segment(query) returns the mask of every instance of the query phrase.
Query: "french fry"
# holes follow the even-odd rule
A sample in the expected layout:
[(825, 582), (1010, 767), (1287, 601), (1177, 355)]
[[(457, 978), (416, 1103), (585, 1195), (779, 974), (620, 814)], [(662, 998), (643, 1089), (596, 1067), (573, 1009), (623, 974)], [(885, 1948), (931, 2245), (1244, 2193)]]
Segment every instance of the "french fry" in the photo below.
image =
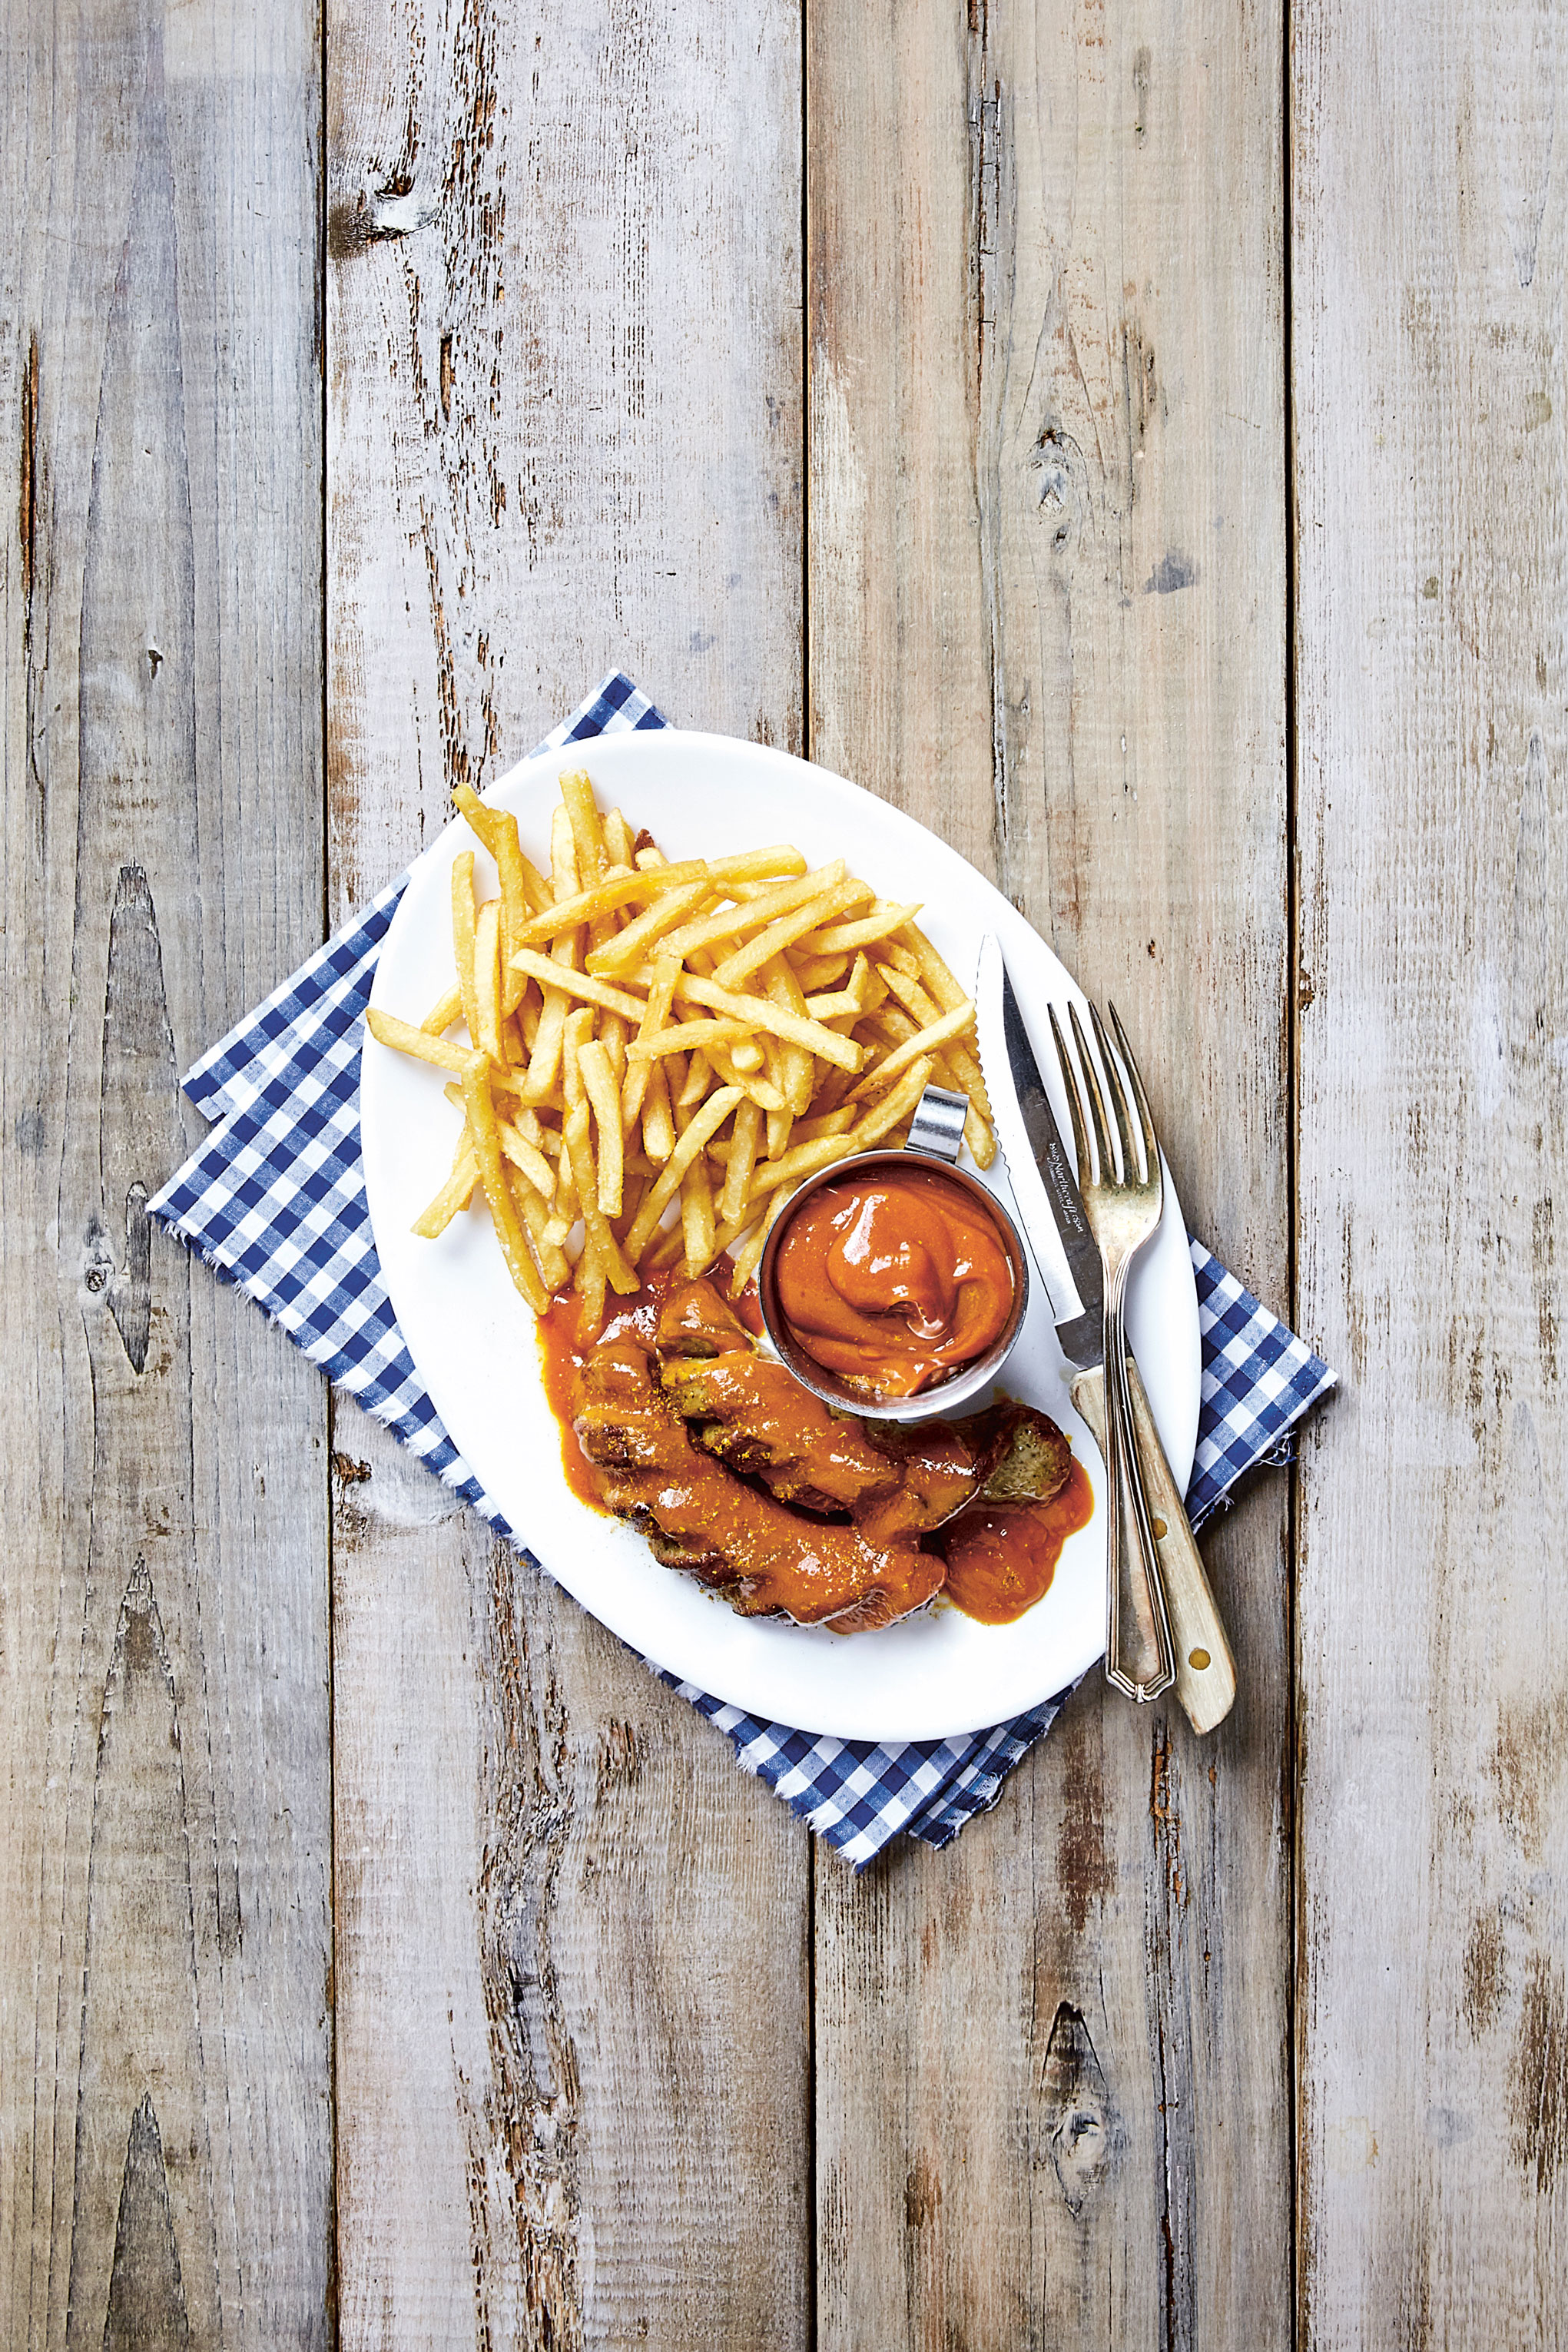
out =
[(591, 1035), (594, 1016), (591, 1008), (578, 1007), (569, 1013), (563, 1025), (562, 1055), (563, 1098), (568, 1116), (587, 1098), (580, 1066), (580, 1049)]
[(668, 1270), (684, 1258), (685, 1248), (685, 1234), (683, 1222), (677, 1220), (672, 1226), (658, 1231), (644, 1252), (639, 1266), (640, 1273), (652, 1274)]
[(645, 1002), (590, 974), (576, 971), (530, 949), (522, 949), (513, 960), (513, 968), (538, 981), (542, 988), (559, 990), (582, 1002), (603, 1008), (631, 1021), (641, 1023)]
[(943, 1009), (928, 992), (918, 977), (909, 975), (895, 966), (889, 966), (884, 974), (884, 985), (918, 1025), (924, 1025), (938, 1016)]
[(792, 1191), (803, 1179), (861, 1148), (851, 1131), (791, 1147), (777, 1160), (761, 1160), (754, 1168), (750, 1198), (754, 1201), (779, 1190)]
[(642, 1112), (643, 1146), (650, 1162), (661, 1165), (667, 1162), (674, 1150), (675, 1139), (671, 1105), (664, 1066), (661, 1062), (651, 1065), (651, 1075)]
[(777, 845), (762, 849), (736, 853), (709, 861), (709, 870), (717, 884), (756, 888), (775, 877), (803, 877), (807, 871), (807, 861), (799, 850), (789, 845)]
[(830, 1070), (822, 1079), (814, 1087), (810, 1101), (810, 1110), (815, 1117), (821, 1118), (838, 1109), (850, 1093), (854, 1082), (851, 1075), (839, 1070)]
[(517, 1131), (547, 1158), (558, 1159), (561, 1149), (560, 1138), (556, 1130), (545, 1127), (532, 1108), (525, 1107), (517, 1108), (515, 1122)]
[(991, 1107), (980, 1063), (966, 1039), (955, 1038), (945, 1050), (945, 1058), (950, 1062), (954, 1074), (961, 1083), (959, 1090), (967, 1091), (988, 1123), (990, 1118)]
[(462, 999), (464, 1017), (473, 1046), (483, 1051), (475, 977), (475, 940), (476, 919), (473, 880), (475, 857), (473, 851), (462, 851), (455, 857), (451, 874), (451, 899), (453, 951)]
[(603, 835), (591, 782), (586, 772), (580, 770), (561, 774), (559, 783), (562, 804), (568, 813), (576, 851), (577, 866), (582, 887), (591, 887), (602, 878), (606, 860)]
[(737, 1106), (725, 1181), (718, 1203), (718, 1213), (726, 1222), (738, 1219), (748, 1197), (751, 1177), (762, 1129), (763, 1113), (754, 1101), (747, 1100)]
[[(530, 1183), (548, 1200), (555, 1190), (556, 1173), (534, 1138), (544, 1132), (530, 1112), (522, 1111), (516, 1125), (497, 1116), (503, 1155), (526, 1176)], [(453, 1083), (443, 1089), (445, 1099), (465, 1114), (465, 1102), (461, 1086)], [(465, 1148), (472, 1153), (472, 1146), (465, 1130), (460, 1151)], [(534, 1132), (530, 1135), (524, 1127), (525, 1120)], [(492, 1076), (492, 1096), (496, 1090)]]
[(602, 1254), (592, 1236), (586, 1236), (574, 1270), (573, 1284), (580, 1301), (579, 1325), (580, 1334), (586, 1336), (597, 1335), (603, 1323), (606, 1286), (606, 1269)]
[(550, 885), (552, 903), (559, 905), (568, 902), (578, 894), (580, 887), (575, 837), (569, 811), (563, 803), (551, 813), (551, 860)]
[(990, 1104), (980, 1064), (965, 1038), (955, 1038), (944, 1050), (938, 1060), (938, 1078), (956, 1091), (968, 1094), (969, 1103), (963, 1134), (978, 1168), (986, 1170), (995, 1160), (996, 1145), (990, 1113)]
[(613, 863), (632, 866), (634, 860), (634, 835), (622, 811), (618, 807), (609, 812), (601, 820), (607, 856)]
[(668, 877), (676, 868), (649, 869), (638, 877), (647, 887), (661, 891), (650, 907), (616, 935), (592, 950), (587, 967), (600, 976), (628, 971), (652, 953), (661, 952), (662, 939), (714, 894), (706, 877), (672, 887)]
[[(756, 1224), (759, 1216), (765, 1213), (765, 1203), (760, 1201), (748, 1204), (737, 1218), (722, 1221), (716, 1226), (715, 1251), (716, 1257), (730, 1251), (737, 1240), (745, 1236)], [(775, 1196), (768, 1196), (768, 1205)]]
[(574, 1175), (569, 1152), (564, 1149), (564, 1139), (557, 1172), (557, 1183), (546, 1232), (549, 1241), (559, 1249), (567, 1242), (579, 1218), (579, 1205)]
[[(647, 1001), (637, 1034), (642, 1040), (664, 1028), (669, 1024), (674, 986), (680, 968), (674, 959), (655, 958)], [(650, 1083), (650, 1075), (655, 1066), (653, 1056), (633, 1059), (628, 1047), (622, 1090), (622, 1119), (628, 1131), (641, 1115)]]
[[(677, 898), (684, 907), (697, 903), (712, 890), (700, 860), (682, 867), (608, 869), (602, 881), (544, 908), (528, 919), (517, 944), (532, 947), (565, 930), (595, 922), (631, 905), (655, 898), (661, 903), (649, 912), (669, 912), (668, 900)], [(626, 934), (616, 934), (616, 945)]]
[(693, 1161), (726, 1118), (743, 1098), (737, 1088), (723, 1088), (715, 1092), (702, 1106), (678, 1140), (639, 1211), (625, 1240), (625, 1255), (633, 1266)]
[(756, 1076), (740, 1068), (728, 1047), (716, 1043), (706, 1048), (706, 1057), (724, 1084), (738, 1086), (754, 1104), (764, 1110), (777, 1110), (787, 1108), (784, 1094), (771, 1080)]
[(501, 890), (502, 1012), (514, 1011), (522, 991), (507, 971), (507, 959), (519, 942), (519, 932), (532, 911), (549, 903), (550, 893), (542, 877), (522, 853), (516, 817), (509, 812), (486, 807), (467, 785), (455, 788), (454, 799), (495, 861)]
[(855, 1150), (872, 1149), (913, 1112), (929, 1081), (935, 1066), (929, 1056), (922, 1056), (914, 1063), (898, 1085), (848, 1131), (848, 1139)]
[[(855, 967), (858, 971), (864, 965), (863, 1004), (865, 1011), (874, 1012), (884, 1003), (889, 993), (888, 981), (881, 967), (869, 962), (862, 951), (857, 951)], [(852, 982), (844, 982), (843, 986), (851, 985)]]
[(457, 1213), (468, 1205), (477, 1177), (477, 1164), (465, 1126), (461, 1135), (451, 1174), (410, 1230), (416, 1235), (429, 1239), (438, 1238)]
[(455, 982), (436, 1002), (419, 1026), (432, 1035), (441, 1035), (463, 1013), (461, 988)]
[(864, 1059), (861, 1046), (812, 1021), (791, 1013), (761, 997), (732, 992), (688, 972), (677, 984), (676, 997), (707, 1005), (722, 1016), (802, 1045), (818, 1057), (852, 1072), (859, 1071)]
[(578, 1059), (580, 1075), (598, 1129), (598, 1205), (607, 1218), (617, 1218), (622, 1211), (624, 1177), (623, 1143), (620, 1095), (609, 1054), (603, 1043), (596, 1040), (580, 1045)]
[(570, 1281), (573, 1268), (563, 1251), (548, 1238), (549, 1216), (546, 1204), (520, 1172), (508, 1169), (513, 1194), (548, 1291), (558, 1294)]
[(499, 930), (501, 906), (499, 899), (490, 899), (478, 908), (474, 926), (474, 994), (479, 1030), (472, 1035), (475, 1045), (498, 1063), (504, 1059), (500, 1034), (500, 992)]
[[(873, 896), (866, 886), (852, 879), (826, 890), (790, 911), (784, 912), (734, 951), (717, 968), (714, 976), (719, 984), (733, 989), (808, 932), (819, 927), (824, 919)], [(755, 919), (760, 901), (748, 910)]]
[(687, 1278), (695, 1279), (703, 1274), (713, 1259), (715, 1241), (715, 1221), (712, 1192), (704, 1159), (700, 1154), (693, 1162), (683, 1180), (681, 1189), (681, 1219)]
[(509, 1122), (502, 1121), (500, 1125), (500, 1140), (504, 1156), (527, 1180), (529, 1186), (547, 1202), (553, 1198), (556, 1187), (556, 1171), (543, 1153)]
[(585, 1101), (569, 1115), (563, 1132), (565, 1146), (570, 1158), (587, 1238), (601, 1256), (610, 1286), (623, 1295), (634, 1293), (640, 1286), (639, 1277), (610, 1227), (599, 1201), (599, 1189), (591, 1144), (589, 1106)]
[(839, 982), (849, 970), (851, 959), (847, 954), (821, 957), (790, 957), (786, 960), (801, 987), (814, 992), (827, 988)]
[(478, 1171), (507, 1266), (516, 1286), (538, 1315), (545, 1311), (549, 1296), (536, 1267), (503, 1166), (499, 1135), (486, 1061), (476, 1054), (463, 1074), (464, 1098)]
[(902, 941), (915, 955), (920, 977), (936, 1003), (946, 1012), (955, 1011), (970, 1002), (951, 971), (923, 931), (911, 921), (901, 933)]
[[(569, 1000), (562, 988), (549, 982), (542, 988), (542, 1007), (528, 1065), (524, 1099), (536, 1104), (544, 1101), (556, 1084), (560, 1067), (562, 1037)], [(564, 955), (569, 951), (565, 941), (558, 943), (558, 953)]]
[(524, 908), (541, 908), (550, 902), (549, 887), (521, 850), (516, 817), (511, 813), (487, 806), (467, 784), (460, 784), (454, 789), (453, 800), (496, 862), (504, 901), (511, 905), (514, 892), (517, 893)]
[(740, 1040), (752, 1034), (752, 1024), (739, 1018), (723, 1019), (698, 1019), (679, 1023), (648, 1036), (636, 1036), (627, 1047), (628, 1066), (651, 1062), (671, 1055)]
[(841, 859), (794, 881), (777, 886), (754, 899), (742, 899), (727, 910), (704, 919), (669, 935), (665, 943), (666, 951), (686, 958), (695, 950), (708, 948), (786, 915), (842, 884), (847, 873)]
[(757, 1270), (769, 1233), (784, 1204), (785, 1195), (779, 1193), (774, 1196), (756, 1231), (734, 1261), (735, 1268), (730, 1286), (731, 1297), (737, 1297)]
[(700, 1049), (692, 1055), (687, 1066), (685, 1083), (673, 1093), (673, 1108), (678, 1128), (684, 1127), (683, 1114), (690, 1114), (708, 1093), (712, 1081), (712, 1066), (705, 1051)]
[(788, 1148), (794, 1115), (788, 1106), (780, 1111), (768, 1113), (766, 1138), (767, 1159), (771, 1162), (781, 1158)]
[(937, 1020), (904, 1040), (886, 1058), (864, 1072), (854, 1092), (858, 1096), (884, 1084), (917, 1058), (930, 1055), (973, 1024), (974, 1007), (966, 1000), (963, 1005), (941, 1015)]
[(501, 938), (504, 1011), (515, 1011), (526, 989), (526, 980), (510, 973), (509, 957), (520, 941), (520, 935), (532, 908), (542, 906), (548, 896), (543, 880), (521, 852), (516, 817), (507, 811), (500, 814), (494, 848), (503, 906)]
[(856, 1114), (853, 1105), (843, 1105), (820, 1117), (797, 1121), (793, 1132), (796, 1139), (801, 1143), (840, 1134), (854, 1124)]
[[(780, 1044), (779, 1082), (791, 1111), (798, 1115), (804, 1111), (811, 1097), (815, 1076), (812, 1056), (807, 1049), (796, 1044)], [(768, 1000), (797, 1016), (807, 1017), (806, 998), (797, 974), (791, 969), (787, 959), (781, 956), (767, 968), (764, 977)]]
[(483, 1065), (485, 1057), (469, 1048), (434, 1034), (405, 1021), (372, 1007), (366, 1011), (366, 1027), (379, 1043), (415, 1058), (462, 1076), (474, 1064)]
[(620, 1016), (607, 1014), (600, 1025), (600, 1040), (604, 1045), (612, 1076), (618, 1090), (624, 1076), (627, 1024)]
[(803, 936), (799, 942), (801, 953), (814, 957), (828, 957), (873, 945), (898, 931), (922, 910), (919, 904), (899, 906), (876, 899), (868, 916), (848, 923), (830, 924), (821, 931)]

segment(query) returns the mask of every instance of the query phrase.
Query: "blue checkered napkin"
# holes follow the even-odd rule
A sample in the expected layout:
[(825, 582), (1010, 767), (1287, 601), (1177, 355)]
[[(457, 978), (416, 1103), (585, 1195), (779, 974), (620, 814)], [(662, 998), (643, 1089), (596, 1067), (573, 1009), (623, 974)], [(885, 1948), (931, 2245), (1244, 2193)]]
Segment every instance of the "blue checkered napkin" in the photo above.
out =
[[(390, 1428), (507, 1538), (521, 1546), (453, 1444), (423, 1390), (393, 1318), (371, 1232), (361, 1167), (358, 1092), (361, 1025), (382, 944), (403, 890), (402, 876), (196, 1065), (183, 1083), (195, 1105), (218, 1125), (151, 1205), (152, 1214), (259, 1302), (324, 1372)], [(842, 1742), (763, 1722), (666, 1675), (670, 1683), (729, 1736), (738, 1758), (858, 1868), (905, 1829), (938, 1847), (996, 1800), (1006, 1775), (1056, 1717), (1060, 1696), (1005, 1726), (953, 1741), (886, 1747)], [(1203, 1248), (1194, 1242), (1204, 1360), (1200, 1431), (1188, 1509), (1197, 1525), (1247, 1467), (1276, 1455), (1291, 1424), (1332, 1383), (1333, 1374)], [(668, 722), (627, 678), (615, 673), (539, 749)]]

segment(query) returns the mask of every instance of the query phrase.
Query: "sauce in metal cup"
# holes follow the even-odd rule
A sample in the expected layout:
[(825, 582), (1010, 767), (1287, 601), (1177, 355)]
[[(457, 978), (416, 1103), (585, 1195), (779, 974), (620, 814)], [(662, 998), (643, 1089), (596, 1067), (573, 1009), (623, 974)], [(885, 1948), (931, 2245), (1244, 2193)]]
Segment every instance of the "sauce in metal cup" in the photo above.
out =
[(927, 1087), (904, 1149), (873, 1150), (831, 1164), (799, 1188), (772, 1230), (758, 1271), (758, 1297), (765, 1328), (783, 1363), (806, 1388), (830, 1404), (864, 1417), (909, 1422), (950, 1412), (996, 1379), (1023, 1325), (1030, 1294), (1028, 1258), (1011, 1218), (987, 1188), (955, 1165), (967, 1098)]

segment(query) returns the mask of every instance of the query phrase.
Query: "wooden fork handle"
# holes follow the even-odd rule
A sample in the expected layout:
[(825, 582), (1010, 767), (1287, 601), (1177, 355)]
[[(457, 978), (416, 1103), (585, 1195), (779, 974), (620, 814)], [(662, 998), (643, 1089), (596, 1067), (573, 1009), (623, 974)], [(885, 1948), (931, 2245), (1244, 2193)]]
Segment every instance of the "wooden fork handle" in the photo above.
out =
[[(1237, 1691), (1234, 1659), (1180, 1496), (1159, 1438), (1136, 1363), (1129, 1356), (1128, 1366), (1136, 1434), (1165, 1587), (1175, 1655), (1176, 1695), (1194, 1728), (1200, 1735), (1215, 1728), (1229, 1711)], [(1078, 1373), (1071, 1383), (1071, 1400), (1103, 1453), (1105, 1442), (1103, 1369), (1100, 1367)]]

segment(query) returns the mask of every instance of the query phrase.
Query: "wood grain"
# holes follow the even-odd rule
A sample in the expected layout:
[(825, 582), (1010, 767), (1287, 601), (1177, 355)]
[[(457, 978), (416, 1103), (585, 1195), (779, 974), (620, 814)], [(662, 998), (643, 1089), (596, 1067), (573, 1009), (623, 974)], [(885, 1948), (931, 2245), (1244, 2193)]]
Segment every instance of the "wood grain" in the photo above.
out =
[[(4, 432), (20, 474), (16, 525), (4, 538), (6, 1048), (0, 1161), (8, 1564), (0, 1596), (0, 2334), (28, 2346), (323, 2344), (328, 2332), (330, 2184), (324, 1417), (311, 1375), (287, 1348), (151, 1226), (145, 1205), (194, 1137), (175, 1074), (312, 942), (319, 915), (319, 565), (312, 146), (319, 79), (303, 27), (267, 35), (214, 7), (119, 5), (10, 16), (6, 38), (8, 247), (0, 340)], [(275, 152), (292, 160), (262, 219), (254, 200)]]
[[(334, 919), (388, 878), (445, 818), (455, 782), (490, 783), (613, 665), (627, 668), (676, 719), (795, 746), (802, 740), (800, 52), (792, 11), (779, 1), (492, 10), (357, 1), (329, 15), (329, 833)], [(357, 1415), (339, 1413), (334, 1598), (341, 2335), (345, 2345), (800, 2346), (810, 2326), (806, 1835), (769, 1794), (737, 1771), (727, 1743)]]
[[(1268, 1299), (1283, 1306), (1288, 1259), (1281, 18), (1276, 9), (1002, 4), (858, 8), (816, 0), (808, 12), (812, 751), (908, 807), (999, 880), (1092, 991), (1115, 994), (1135, 1040), (1190, 1219)], [(1235, 1714), (1200, 1748), (1173, 1711), (1139, 1716), (1087, 1686), (990, 1816), (946, 1853), (898, 1853), (856, 1885), (818, 1864), (819, 2243), (821, 2343), (1275, 2344), (1291, 2334), (1290, 2140), (1286, 2111), (1287, 1561), (1284, 1496), (1276, 1482), (1206, 1546), (1242, 1679)]]
[(1300, 11), (1293, 77), (1301, 883), (1301, 1326), (1346, 1370), (1345, 1396), (1307, 1435), (1301, 1473), (1301, 2206), (1304, 2344), (1561, 2346), (1568, 2179), (1563, 1776), (1568, 1768), (1568, 1603), (1558, 1565), (1565, 1440), (1559, 1339), (1565, 1151), (1564, 811), (1564, 189), (1558, 115), (1565, 59), (1561, 12), (1524, 5), (1444, 11), (1401, 29), (1332, 5)]

